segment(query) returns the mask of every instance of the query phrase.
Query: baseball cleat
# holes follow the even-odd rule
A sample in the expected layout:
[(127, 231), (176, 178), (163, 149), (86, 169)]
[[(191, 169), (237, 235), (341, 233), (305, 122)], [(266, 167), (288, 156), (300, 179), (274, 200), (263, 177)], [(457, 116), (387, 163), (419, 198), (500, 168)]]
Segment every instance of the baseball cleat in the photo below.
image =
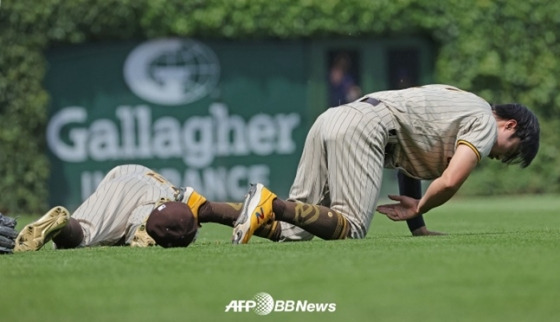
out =
[(59, 206), (57, 206), (48, 211), (46, 214), (36, 221), (26, 226), (21, 230), (16, 239), (14, 251), (17, 252), (32, 251), (36, 251), (40, 249), (55, 236), (59, 233), (62, 228), (69, 222), (70, 214), (66, 208)]
[(199, 225), (200, 226), (198, 219), (198, 215), (200, 206), (206, 202), (206, 198), (197, 192), (191, 187), (186, 187), (185, 189), (183, 201), (188, 205), (196, 220), (198, 226)]
[(132, 247), (147, 247), (154, 246), (157, 244), (156, 243), (152, 237), (147, 233), (146, 229), (146, 225), (147, 217), (142, 224), (137, 228), (130, 243), (131, 248)]
[(232, 240), (232, 244), (246, 244), (257, 229), (266, 223), (274, 219), (273, 206), (272, 202), (277, 196), (270, 191), (260, 183), (252, 185), (246, 196), (240, 215), (234, 225)]

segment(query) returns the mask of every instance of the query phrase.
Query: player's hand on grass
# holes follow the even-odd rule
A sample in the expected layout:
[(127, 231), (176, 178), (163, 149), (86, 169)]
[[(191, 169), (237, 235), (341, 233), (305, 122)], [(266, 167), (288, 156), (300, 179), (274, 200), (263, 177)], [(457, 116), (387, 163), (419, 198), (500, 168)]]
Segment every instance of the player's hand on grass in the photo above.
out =
[(377, 211), (385, 215), (394, 221), (401, 221), (410, 219), (418, 215), (417, 208), (419, 201), (420, 200), (409, 197), (401, 195), (389, 195), (388, 197), (392, 200), (400, 202), (395, 204), (390, 204), (380, 205), (377, 207)]
[(428, 230), (426, 226), (422, 226), (412, 231), (412, 235), (415, 236), (433, 236), (446, 235), (445, 233), (433, 231)]

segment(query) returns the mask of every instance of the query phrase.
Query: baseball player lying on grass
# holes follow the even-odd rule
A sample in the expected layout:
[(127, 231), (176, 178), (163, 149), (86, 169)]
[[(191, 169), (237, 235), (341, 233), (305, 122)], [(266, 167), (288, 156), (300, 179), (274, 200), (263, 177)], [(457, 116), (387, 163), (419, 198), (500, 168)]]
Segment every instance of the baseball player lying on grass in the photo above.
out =
[(143, 247), (157, 244), (166, 247), (186, 247), (194, 240), (198, 227), (188, 205), (188, 200), (194, 208), (196, 202), (185, 190), (174, 186), (159, 174), (143, 166), (137, 165), (124, 165), (113, 168), (102, 180), (94, 193), (79, 206), (71, 217), (68, 210), (61, 206), (55, 207), (38, 220), (24, 227), (15, 240), (15, 252), (38, 250), (52, 238), (56, 248), (71, 248), (87, 246), (114, 245), (126, 245)]
[[(139, 193), (137, 198), (125, 198), (124, 192), (109, 194), (111, 202), (103, 201), (103, 183), (111, 180), (110, 173), (98, 189), (74, 214), (67, 224), (54, 224), (52, 229), (43, 229), (41, 222), (53, 221), (47, 215), (23, 229), (16, 241), (16, 250), (35, 250), (41, 247), (52, 234), (58, 248), (119, 243), (145, 245), (151, 242), (139, 242), (142, 235), (156, 239), (143, 221), (148, 217), (158, 199), (164, 197), (187, 204), (197, 224), (212, 222), (233, 226), (232, 244), (247, 243), (253, 234), (275, 241), (309, 240), (315, 236), (326, 239), (363, 238), (367, 234), (375, 209), (395, 221), (416, 220), (413, 235), (431, 234), (418, 216), (450, 200), (482, 158), (487, 156), (507, 164), (517, 164), (527, 168), (538, 152), (540, 131), (537, 117), (524, 106), (519, 104), (491, 105), (478, 96), (449, 85), (428, 85), (407, 89), (372, 93), (354, 102), (329, 109), (319, 116), (308, 133), (296, 175), (287, 200), (282, 200), (260, 183), (251, 186), (243, 204), (215, 202), (208, 201), (192, 188), (178, 189), (148, 169), (133, 165), (118, 167), (111, 172), (120, 173), (135, 166), (144, 185), (150, 181), (143, 177), (162, 182), (161, 190), (169, 189), (166, 196), (160, 191), (148, 199), (145, 192)], [(400, 169), (401, 195), (388, 196), (398, 203), (376, 206), (384, 167)], [(434, 179), (422, 197), (418, 183), (420, 179)], [(142, 210), (130, 212), (138, 206), (138, 199), (147, 203)], [(127, 211), (121, 210), (121, 201), (132, 205)], [(67, 210), (57, 211), (67, 217)]]

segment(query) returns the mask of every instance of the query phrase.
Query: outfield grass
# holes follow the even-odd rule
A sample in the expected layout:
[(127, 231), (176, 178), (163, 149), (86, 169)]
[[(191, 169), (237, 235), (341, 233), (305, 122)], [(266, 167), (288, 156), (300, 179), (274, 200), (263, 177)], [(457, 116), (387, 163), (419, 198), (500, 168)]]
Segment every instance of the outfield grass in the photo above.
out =
[[(455, 200), (425, 216), (430, 229), (448, 232), (447, 236), (411, 238), (405, 224), (391, 222), (381, 214), (376, 215), (367, 239), (330, 242), (316, 240), (311, 242), (278, 244), (255, 238), (250, 244), (234, 247), (229, 244), (231, 230), (217, 225), (204, 225), (196, 243), (186, 249), (108, 247), (55, 251), (48, 244), (42, 251), (0, 257), (0, 319), (4, 321), (320, 321), (558, 321), (560, 294), (560, 201), (558, 196), (540, 196)], [(253, 313), (225, 313), (225, 307), (233, 300), (251, 300), (259, 292), (267, 292), (276, 300), (298, 300), (316, 303), (336, 303), (336, 313), (289, 313), (273, 312), (265, 317)], [(33, 218), (21, 217), (19, 229)]]

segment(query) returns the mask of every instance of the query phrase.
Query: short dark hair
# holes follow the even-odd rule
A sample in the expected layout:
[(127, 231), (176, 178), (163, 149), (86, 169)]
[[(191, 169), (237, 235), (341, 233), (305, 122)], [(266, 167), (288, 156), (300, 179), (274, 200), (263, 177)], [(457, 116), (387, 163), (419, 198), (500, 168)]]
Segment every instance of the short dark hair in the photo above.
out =
[(503, 163), (512, 164), (519, 164), (523, 168), (527, 167), (535, 157), (539, 149), (540, 131), (539, 123), (536, 115), (525, 106), (517, 103), (510, 103), (508, 104), (492, 104), (491, 107), (496, 116), (502, 119), (515, 119), (517, 122), (516, 130), (514, 135), (520, 138), (521, 141), (519, 150), (515, 154), (505, 157), (502, 161)]

